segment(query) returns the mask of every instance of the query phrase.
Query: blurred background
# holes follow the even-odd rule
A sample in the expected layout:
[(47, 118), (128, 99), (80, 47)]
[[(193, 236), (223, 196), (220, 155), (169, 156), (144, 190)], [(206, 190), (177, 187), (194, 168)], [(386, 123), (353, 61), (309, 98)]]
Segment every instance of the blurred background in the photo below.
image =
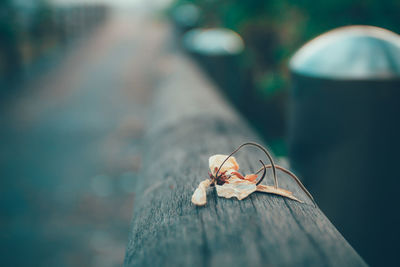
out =
[[(133, 189), (145, 150), (140, 141), (147, 123), (146, 119), (158, 70), (169, 66), (157, 60), (172, 50), (182, 51), (202, 68), (223, 94), (260, 134), (276, 155), (287, 161), (302, 179), (332, 222), (368, 263), (377, 266), (394, 262), (399, 223), (396, 198), (399, 178), (396, 168), (398, 147), (398, 107), (400, 67), (400, 16), (400, 2), (396, 0), (366, 1), (339, 0), (318, 2), (309, 0), (190, 0), (3, 0), (0, 5), (0, 136), (1, 262), (14, 266), (71, 266), (117, 266), (122, 265), (134, 200)], [(371, 25), (389, 30), (380, 29), (335, 37), (326, 50), (310, 49), (299, 50), (307, 42), (328, 31), (348, 25)], [(290, 61), (297, 51), (302, 58), (317, 54), (312, 64), (306, 60)], [(321, 74), (317, 70), (330, 64), (332, 57), (340, 63)], [(337, 74), (344, 69), (348, 75)], [(353, 69), (361, 70), (353, 75)]]

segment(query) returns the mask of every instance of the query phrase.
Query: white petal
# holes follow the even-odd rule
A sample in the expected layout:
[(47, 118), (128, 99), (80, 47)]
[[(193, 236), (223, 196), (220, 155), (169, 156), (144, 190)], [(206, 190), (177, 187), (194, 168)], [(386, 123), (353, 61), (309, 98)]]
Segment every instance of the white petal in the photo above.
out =
[(237, 178), (231, 178), (228, 183), (223, 184), (222, 186), (216, 185), (216, 188), (218, 196), (228, 198), (236, 197), (237, 199), (241, 200), (245, 198), (249, 195), (257, 190), (255, 183)]
[[(228, 156), (229, 155), (221, 155), (217, 154), (219, 155), (214, 155), (209, 158), (209, 168), (213, 175), (215, 175), (216, 170), (220, 167), (223, 162)], [(225, 171), (233, 169), (233, 170), (237, 170), (239, 169), (239, 165), (236, 160), (235, 157), (230, 157), (224, 164), (220, 170), (220, 173), (223, 173)]]
[(206, 190), (209, 186), (211, 182), (209, 179), (208, 179), (201, 182), (198, 187), (193, 194), (191, 199), (192, 203), (198, 206), (202, 206), (206, 205), (207, 200), (206, 199)]

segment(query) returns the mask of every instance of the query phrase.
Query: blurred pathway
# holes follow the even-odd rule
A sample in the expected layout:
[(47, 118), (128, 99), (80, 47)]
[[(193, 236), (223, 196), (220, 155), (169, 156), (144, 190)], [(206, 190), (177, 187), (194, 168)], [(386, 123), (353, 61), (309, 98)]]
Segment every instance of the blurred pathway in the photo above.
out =
[(1, 263), (9, 266), (120, 266), (123, 260), (133, 202), (133, 186), (141, 160), (140, 141), (145, 122), (148, 103), (156, 80), (154, 67), (165, 46), (169, 33), (166, 25), (144, 19), (132, 13), (131, 17), (115, 16), (98, 29), (94, 34), (66, 55), (63, 62), (28, 86), (1, 108), (0, 127), (0, 163), (1, 179), (0, 184), (1, 226), (0, 237)]

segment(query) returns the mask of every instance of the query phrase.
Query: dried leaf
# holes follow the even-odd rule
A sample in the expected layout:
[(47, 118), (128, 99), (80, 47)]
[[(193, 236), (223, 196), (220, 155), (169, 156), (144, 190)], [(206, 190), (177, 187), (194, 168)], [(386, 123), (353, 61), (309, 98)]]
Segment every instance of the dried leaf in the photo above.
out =
[(199, 185), (195, 191), (192, 196), (192, 203), (198, 206), (202, 206), (206, 205), (207, 201), (206, 196), (206, 189), (210, 186), (211, 182), (209, 179), (205, 179), (207, 180), (202, 181)]
[(293, 193), (287, 190), (280, 188), (276, 188), (273, 186), (263, 185), (259, 184), (261, 185), (257, 185), (257, 192), (261, 192), (274, 194), (286, 197), (299, 202), (302, 203), (303, 203), (302, 201), (293, 196)]
[(216, 188), (218, 196), (228, 198), (236, 197), (239, 201), (245, 198), (249, 195), (257, 190), (255, 183), (245, 180), (240, 179), (240, 178), (233, 177), (229, 179), (228, 183), (226, 183), (222, 185), (216, 185)]

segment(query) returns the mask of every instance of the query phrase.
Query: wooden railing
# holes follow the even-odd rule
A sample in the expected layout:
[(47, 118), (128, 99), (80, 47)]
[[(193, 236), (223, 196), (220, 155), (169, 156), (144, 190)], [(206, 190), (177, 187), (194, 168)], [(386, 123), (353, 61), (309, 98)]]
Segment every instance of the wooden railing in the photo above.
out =
[[(366, 266), (365, 262), (334, 227), (318, 207), (314, 205), (293, 180), (283, 173), (278, 173), (280, 185), (293, 193), (306, 203), (300, 203), (272, 195), (257, 193), (241, 201), (216, 197), (216, 192), (210, 189), (207, 195), (208, 203), (203, 207), (196, 207), (191, 202), (192, 193), (200, 182), (208, 177), (208, 156), (215, 154), (229, 154), (235, 147), (248, 140), (260, 142), (259, 138), (240, 116), (235, 112), (217, 92), (214, 87), (188, 59), (179, 54), (173, 54), (168, 63), (169, 68), (159, 81), (159, 86), (156, 91), (144, 145), (146, 153), (141, 174), (137, 182), (133, 216), (125, 260), (125, 266)], [(242, 168), (255, 171), (258, 167), (260, 155), (253, 150), (238, 154)], [(272, 177), (267, 177), (263, 183), (272, 184)]]

